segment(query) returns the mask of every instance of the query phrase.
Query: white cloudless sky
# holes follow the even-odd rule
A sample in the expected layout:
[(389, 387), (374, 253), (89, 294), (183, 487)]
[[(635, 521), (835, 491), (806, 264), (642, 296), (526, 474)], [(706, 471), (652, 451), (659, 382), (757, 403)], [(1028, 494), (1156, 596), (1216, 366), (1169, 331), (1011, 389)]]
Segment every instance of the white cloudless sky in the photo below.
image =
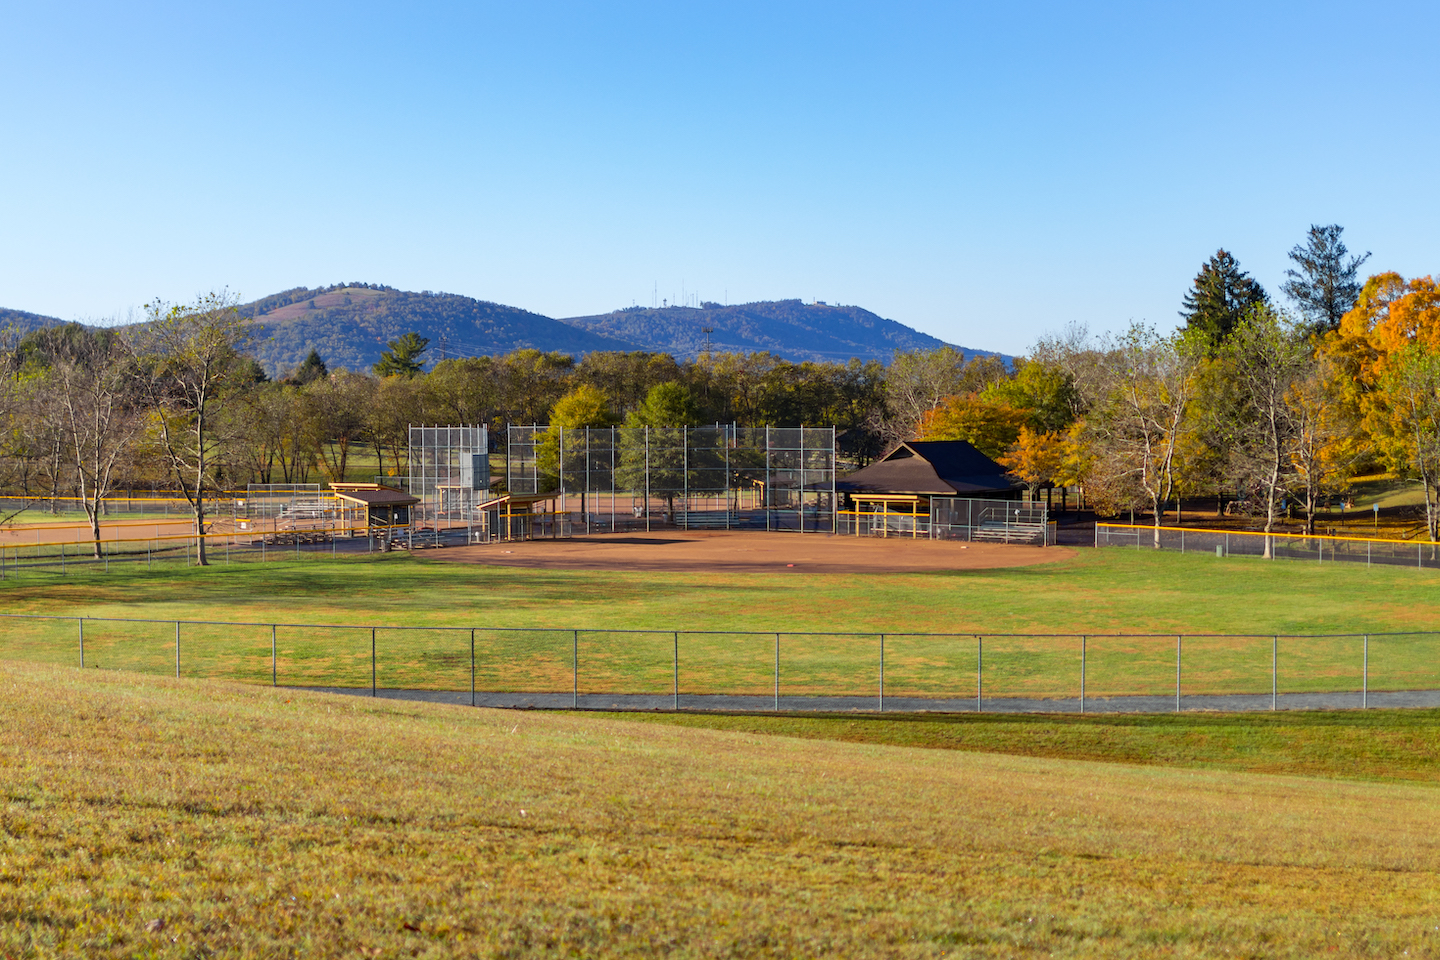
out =
[(1072, 321), (1104, 332), (1140, 319), (1168, 329), (1199, 265), (1222, 245), (1274, 294), (1309, 224), (1342, 223), (1351, 250), (1375, 252), (1367, 268), (1412, 276), (1439, 271), (1435, 37), (1440, 7), (1421, 3), (989, 4), (944, 3), (252, 4), (10, 4), (0, 10), (0, 305), (75, 320), (120, 316), (155, 298), (179, 302), (223, 286), (249, 299), (294, 286), (360, 281), (458, 293), (565, 317), (683, 296), (733, 302), (790, 297), (859, 305), (957, 344), (1014, 353)]

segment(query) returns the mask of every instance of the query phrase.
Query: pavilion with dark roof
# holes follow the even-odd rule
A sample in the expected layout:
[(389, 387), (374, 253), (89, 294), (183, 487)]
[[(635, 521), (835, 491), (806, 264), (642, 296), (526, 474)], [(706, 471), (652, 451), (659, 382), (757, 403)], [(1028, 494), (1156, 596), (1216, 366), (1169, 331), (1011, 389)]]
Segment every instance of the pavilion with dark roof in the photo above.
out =
[(916, 536), (931, 522), (931, 498), (1010, 500), (1019, 499), (1021, 490), (1009, 477), (1005, 468), (965, 441), (911, 441), (903, 443), (881, 459), (835, 482), (835, 490), (849, 499), (858, 536), (862, 521), (889, 536), (889, 531)]
[(854, 499), (898, 498), (917, 502), (934, 497), (1013, 499), (1018, 497), (1019, 489), (1002, 466), (964, 440), (947, 441), (911, 441), (903, 443), (885, 457), (837, 481), (835, 490), (849, 494)]

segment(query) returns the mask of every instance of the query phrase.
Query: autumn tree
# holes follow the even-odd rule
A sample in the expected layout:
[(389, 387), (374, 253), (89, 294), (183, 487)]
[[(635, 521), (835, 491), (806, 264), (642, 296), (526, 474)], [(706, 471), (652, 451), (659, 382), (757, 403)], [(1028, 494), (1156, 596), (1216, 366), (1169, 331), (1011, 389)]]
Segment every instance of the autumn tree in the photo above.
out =
[(1342, 318), (1339, 329), (1323, 338), (1319, 351), (1329, 370), (1337, 418), (1359, 424), (1377, 450), (1390, 445), (1392, 401), (1386, 394), (1386, 386), (1400, 382), (1386, 377), (1403, 357), (1407, 364), (1413, 363), (1414, 349), (1440, 354), (1440, 286), (1429, 276), (1406, 280), (1397, 273), (1387, 272), (1370, 277), (1362, 288), (1353, 308)]
[(990, 458), (997, 458), (1015, 444), (1029, 419), (1028, 411), (1017, 408), (1002, 400), (988, 400), (976, 394), (946, 398), (939, 406), (923, 415), (916, 431), (920, 440), (962, 440), (970, 443)]
[(1424, 493), (1427, 532), (1432, 543), (1440, 538), (1440, 350), (1426, 344), (1416, 343), (1397, 352), (1380, 378), (1376, 404), (1371, 413), (1372, 429), (1383, 457), (1391, 468), (1419, 479)]
[(947, 345), (936, 349), (897, 353), (887, 369), (885, 382), (886, 402), (885, 419), (879, 426), (884, 439), (892, 444), (915, 437), (925, 415), (936, 410), (951, 397), (980, 392), (1009, 375), (1004, 363), (998, 357), (974, 357), (968, 363), (962, 352)]
[(1037, 491), (1042, 487), (1052, 484), (1064, 474), (1067, 449), (1064, 436), (1057, 431), (1037, 432), (1027, 425), (1023, 425), (1014, 444), (996, 460), (1013, 476), (1025, 485), (1030, 499), (1035, 499)]

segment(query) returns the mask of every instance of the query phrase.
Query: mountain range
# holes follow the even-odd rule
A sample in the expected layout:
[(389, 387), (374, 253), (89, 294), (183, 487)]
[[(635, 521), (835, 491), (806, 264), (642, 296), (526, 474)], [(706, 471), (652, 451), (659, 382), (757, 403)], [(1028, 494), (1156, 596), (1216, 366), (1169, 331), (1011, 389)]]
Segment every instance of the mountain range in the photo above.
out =
[[(258, 331), (249, 348), (272, 376), (293, 368), (314, 348), (331, 368), (368, 369), (390, 342), (411, 330), (430, 340), (426, 363), (449, 357), (495, 355), (526, 347), (578, 355), (594, 351), (653, 351), (691, 360), (707, 348), (716, 352), (768, 351), (791, 361), (890, 360), (896, 350), (938, 349), (945, 342), (859, 307), (786, 300), (727, 305), (705, 302), (698, 307), (628, 308), (601, 315), (555, 319), (514, 307), (447, 293), (403, 291), (380, 285), (353, 283), (317, 288), (296, 287), (240, 306), (241, 312), (254, 320)], [(23, 332), (62, 321), (21, 311), (0, 310), (0, 328), (13, 324)], [(968, 357), (993, 352), (956, 347)]]

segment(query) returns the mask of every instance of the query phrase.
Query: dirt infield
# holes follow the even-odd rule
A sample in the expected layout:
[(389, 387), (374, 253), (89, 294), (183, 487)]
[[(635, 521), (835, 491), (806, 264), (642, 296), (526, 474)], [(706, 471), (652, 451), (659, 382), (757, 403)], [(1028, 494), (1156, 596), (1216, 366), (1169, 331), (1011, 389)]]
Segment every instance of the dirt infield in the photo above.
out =
[(1075, 555), (1072, 548), (898, 539), (845, 538), (835, 536), (745, 532), (672, 532), (663, 533), (603, 535), (567, 540), (544, 540), (446, 549), (436, 556), (454, 562), (534, 568), (670, 572), (776, 572), (861, 574), (904, 573), (1005, 568), (1055, 562)]

